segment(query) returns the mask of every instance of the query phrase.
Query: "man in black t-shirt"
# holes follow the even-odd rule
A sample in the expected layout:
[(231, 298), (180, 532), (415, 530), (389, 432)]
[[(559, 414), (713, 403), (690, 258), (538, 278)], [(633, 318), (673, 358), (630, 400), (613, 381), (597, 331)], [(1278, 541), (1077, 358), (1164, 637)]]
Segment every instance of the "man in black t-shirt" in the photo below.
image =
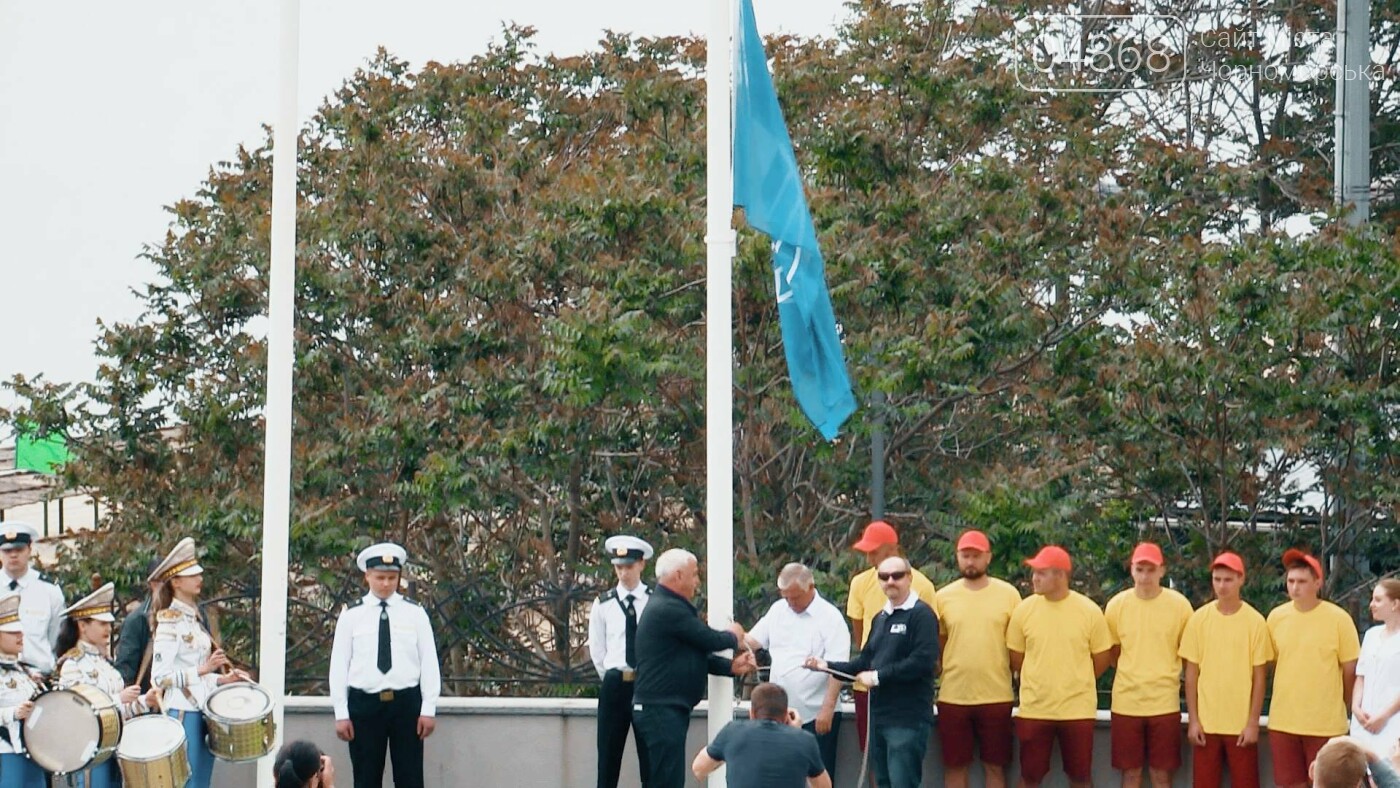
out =
[(825, 769), (815, 736), (801, 728), (802, 722), (789, 708), (786, 691), (776, 684), (762, 683), (752, 693), (749, 720), (731, 722), (722, 729), (713, 742), (699, 751), (692, 764), (692, 772), (703, 782), (711, 772), (727, 764), (727, 785), (731, 788), (831, 788), (831, 780)]

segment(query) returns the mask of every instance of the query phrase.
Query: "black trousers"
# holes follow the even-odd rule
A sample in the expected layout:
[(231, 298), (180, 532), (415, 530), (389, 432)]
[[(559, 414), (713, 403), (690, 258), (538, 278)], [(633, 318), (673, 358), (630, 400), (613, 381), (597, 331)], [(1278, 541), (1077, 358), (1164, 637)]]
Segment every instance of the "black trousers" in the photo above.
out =
[(354, 788), (381, 788), (385, 765), (386, 749), (391, 749), (394, 788), (424, 788), (423, 765), (423, 740), (417, 735), (417, 723), (421, 710), (421, 691), (417, 686), (392, 692), (392, 699), (381, 699), (381, 693), (368, 693), (352, 688), (348, 690), (349, 715), (354, 729), (354, 738), (348, 744), (352, 768)]
[(828, 774), (834, 785), (836, 780), (835, 771), (837, 748), (839, 737), (841, 718), (840, 710), (834, 713), (830, 731), (824, 735), (816, 733), (815, 720), (808, 721), (802, 725), (803, 729), (809, 731), (816, 737), (823, 762)]
[(650, 763), (650, 779), (646, 781), (647, 788), (685, 788), (688, 774), (688, 763), (685, 750), (692, 709), (683, 706), (646, 704), (640, 707), (634, 706), (633, 714), (634, 725), (639, 735), (639, 742), (645, 745)]
[[(622, 670), (613, 669), (605, 672), (599, 694), (597, 726), (598, 775), (597, 788), (614, 788), (618, 785), (623, 756), (629, 729), (635, 729), (632, 709), (633, 683), (624, 681)], [(649, 764), (648, 751), (639, 733), (635, 737), (642, 784), (645, 788), (649, 785)]]

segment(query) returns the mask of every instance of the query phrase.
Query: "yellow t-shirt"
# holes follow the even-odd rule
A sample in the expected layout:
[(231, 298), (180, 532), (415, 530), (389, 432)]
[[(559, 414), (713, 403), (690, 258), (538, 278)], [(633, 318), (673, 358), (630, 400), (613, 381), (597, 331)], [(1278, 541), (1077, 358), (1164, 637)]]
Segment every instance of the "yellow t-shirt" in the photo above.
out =
[(1011, 615), (1021, 600), (1018, 589), (1003, 580), (989, 577), (990, 583), (980, 590), (969, 590), (962, 579), (944, 587), (938, 594), (940, 630), (948, 637), (942, 652), (942, 677), (939, 690), (940, 702), (968, 705), (1013, 702), (1013, 697), (1006, 634)]
[(1347, 709), (1343, 702), (1341, 664), (1357, 660), (1360, 649), (1357, 627), (1349, 615), (1334, 603), (1322, 601), (1311, 611), (1303, 613), (1290, 601), (1273, 609), (1268, 616), (1267, 623), (1277, 657), (1273, 681), (1273, 694), (1269, 714), (1269, 729), (1298, 735), (1321, 736), (1345, 735), (1348, 730)]
[(1096, 685), (1092, 655), (1110, 650), (1112, 643), (1103, 613), (1094, 602), (1078, 592), (1070, 591), (1066, 598), (1054, 603), (1041, 595), (1033, 595), (1020, 602), (1012, 614), (1007, 631), (1007, 648), (1025, 654), (1021, 671), (1020, 716), (1030, 719), (1053, 720), (1094, 719), (1097, 710)]
[(1132, 588), (1119, 593), (1110, 600), (1105, 609), (1105, 617), (1113, 644), (1121, 647), (1113, 683), (1111, 711), (1118, 714), (1144, 717), (1180, 713), (1181, 663), (1178, 653), (1182, 633), (1193, 612), (1190, 602), (1179, 592), (1164, 587), (1154, 599), (1141, 599)]
[[(850, 619), (862, 621), (862, 630), (859, 642), (852, 646), (857, 651), (863, 647), (870, 634), (874, 618), (882, 611), (888, 599), (881, 588), (875, 566), (855, 575), (851, 582), (847, 602), (847, 614)], [(911, 590), (937, 613), (938, 609), (935, 585), (920, 570), (914, 569), (911, 581)], [(852, 685), (855, 691), (865, 691), (866, 687), (858, 682)]]
[(1243, 731), (1249, 714), (1253, 669), (1273, 660), (1273, 649), (1264, 617), (1245, 602), (1235, 614), (1225, 615), (1218, 611), (1218, 601), (1211, 601), (1200, 608), (1191, 616), (1183, 632), (1178, 656), (1199, 666), (1196, 707), (1204, 733), (1234, 736)]

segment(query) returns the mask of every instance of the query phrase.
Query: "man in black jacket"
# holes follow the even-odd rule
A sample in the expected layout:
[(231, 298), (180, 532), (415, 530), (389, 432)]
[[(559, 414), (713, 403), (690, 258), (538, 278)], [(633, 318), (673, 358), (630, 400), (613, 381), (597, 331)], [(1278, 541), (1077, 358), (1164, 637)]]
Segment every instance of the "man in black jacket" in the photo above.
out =
[[(114, 664), (121, 674), (126, 685), (140, 684), (143, 692), (150, 689), (150, 666), (146, 651), (150, 640), (149, 609), (152, 600), (161, 583), (152, 581), (148, 586), (149, 593), (139, 606), (127, 615), (121, 627)], [(147, 564), (147, 577), (151, 576), (163, 560), (163, 556), (156, 556)]]
[(855, 661), (829, 663), (813, 656), (805, 664), (815, 670), (831, 670), (851, 675), (871, 689), (868, 756), (880, 788), (917, 788), (921, 784), (924, 758), (931, 734), (934, 669), (939, 655), (938, 622), (933, 610), (911, 592), (912, 568), (905, 558), (892, 555), (877, 566), (877, 576), (888, 602), (872, 623), (870, 637)]
[(691, 713), (704, 695), (708, 674), (732, 676), (757, 670), (752, 652), (744, 652), (732, 659), (714, 653), (743, 647), (745, 631), (738, 623), (730, 623), (724, 631), (713, 630), (701, 621), (691, 601), (699, 586), (698, 559), (686, 550), (674, 549), (663, 552), (656, 562), (657, 588), (638, 624), (635, 642), (637, 676), (633, 696), (633, 724), (647, 747), (651, 777), (644, 783), (649, 788), (683, 788), (686, 780), (686, 739)]

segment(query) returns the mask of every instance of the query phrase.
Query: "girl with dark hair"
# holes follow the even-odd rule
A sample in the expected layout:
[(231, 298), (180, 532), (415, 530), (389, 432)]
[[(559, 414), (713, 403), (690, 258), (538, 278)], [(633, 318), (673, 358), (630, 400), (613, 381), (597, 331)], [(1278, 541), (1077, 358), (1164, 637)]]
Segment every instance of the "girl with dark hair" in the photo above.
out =
[[(154, 689), (143, 697), (139, 686), (126, 686), (119, 672), (110, 661), (110, 638), (114, 618), (111, 612), (114, 598), (114, 585), (108, 583), (65, 610), (55, 648), (57, 659), (57, 688), (64, 689), (80, 684), (94, 686), (118, 702), (123, 719), (146, 712), (156, 701)], [(115, 759), (110, 759), (77, 776), (79, 788), (105, 788), (120, 785), (118, 764)]]
[(304, 740), (298, 740), (284, 745), (278, 753), (274, 762), (275, 788), (333, 788), (334, 768), (330, 757), (324, 754), (316, 744)]
[(222, 650), (218, 649), (199, 618), (198, 600), (202, 587), (202, 568), (197, 561), (195, 542), (188, 537), (181, 540), (147, 581), (162, 583), (152, 606), (154, 621), (152, 640), (152, 684), (163, 693), (167, 714), (181, 722), (186, 734), (186, 751), (191, 774), (184, 788), (210, 788), (215, 758), (207, 745), (203, 708), (208, 697), (218, 685), (251, 680), (242, 670), (230, 670), (232, 664)]

